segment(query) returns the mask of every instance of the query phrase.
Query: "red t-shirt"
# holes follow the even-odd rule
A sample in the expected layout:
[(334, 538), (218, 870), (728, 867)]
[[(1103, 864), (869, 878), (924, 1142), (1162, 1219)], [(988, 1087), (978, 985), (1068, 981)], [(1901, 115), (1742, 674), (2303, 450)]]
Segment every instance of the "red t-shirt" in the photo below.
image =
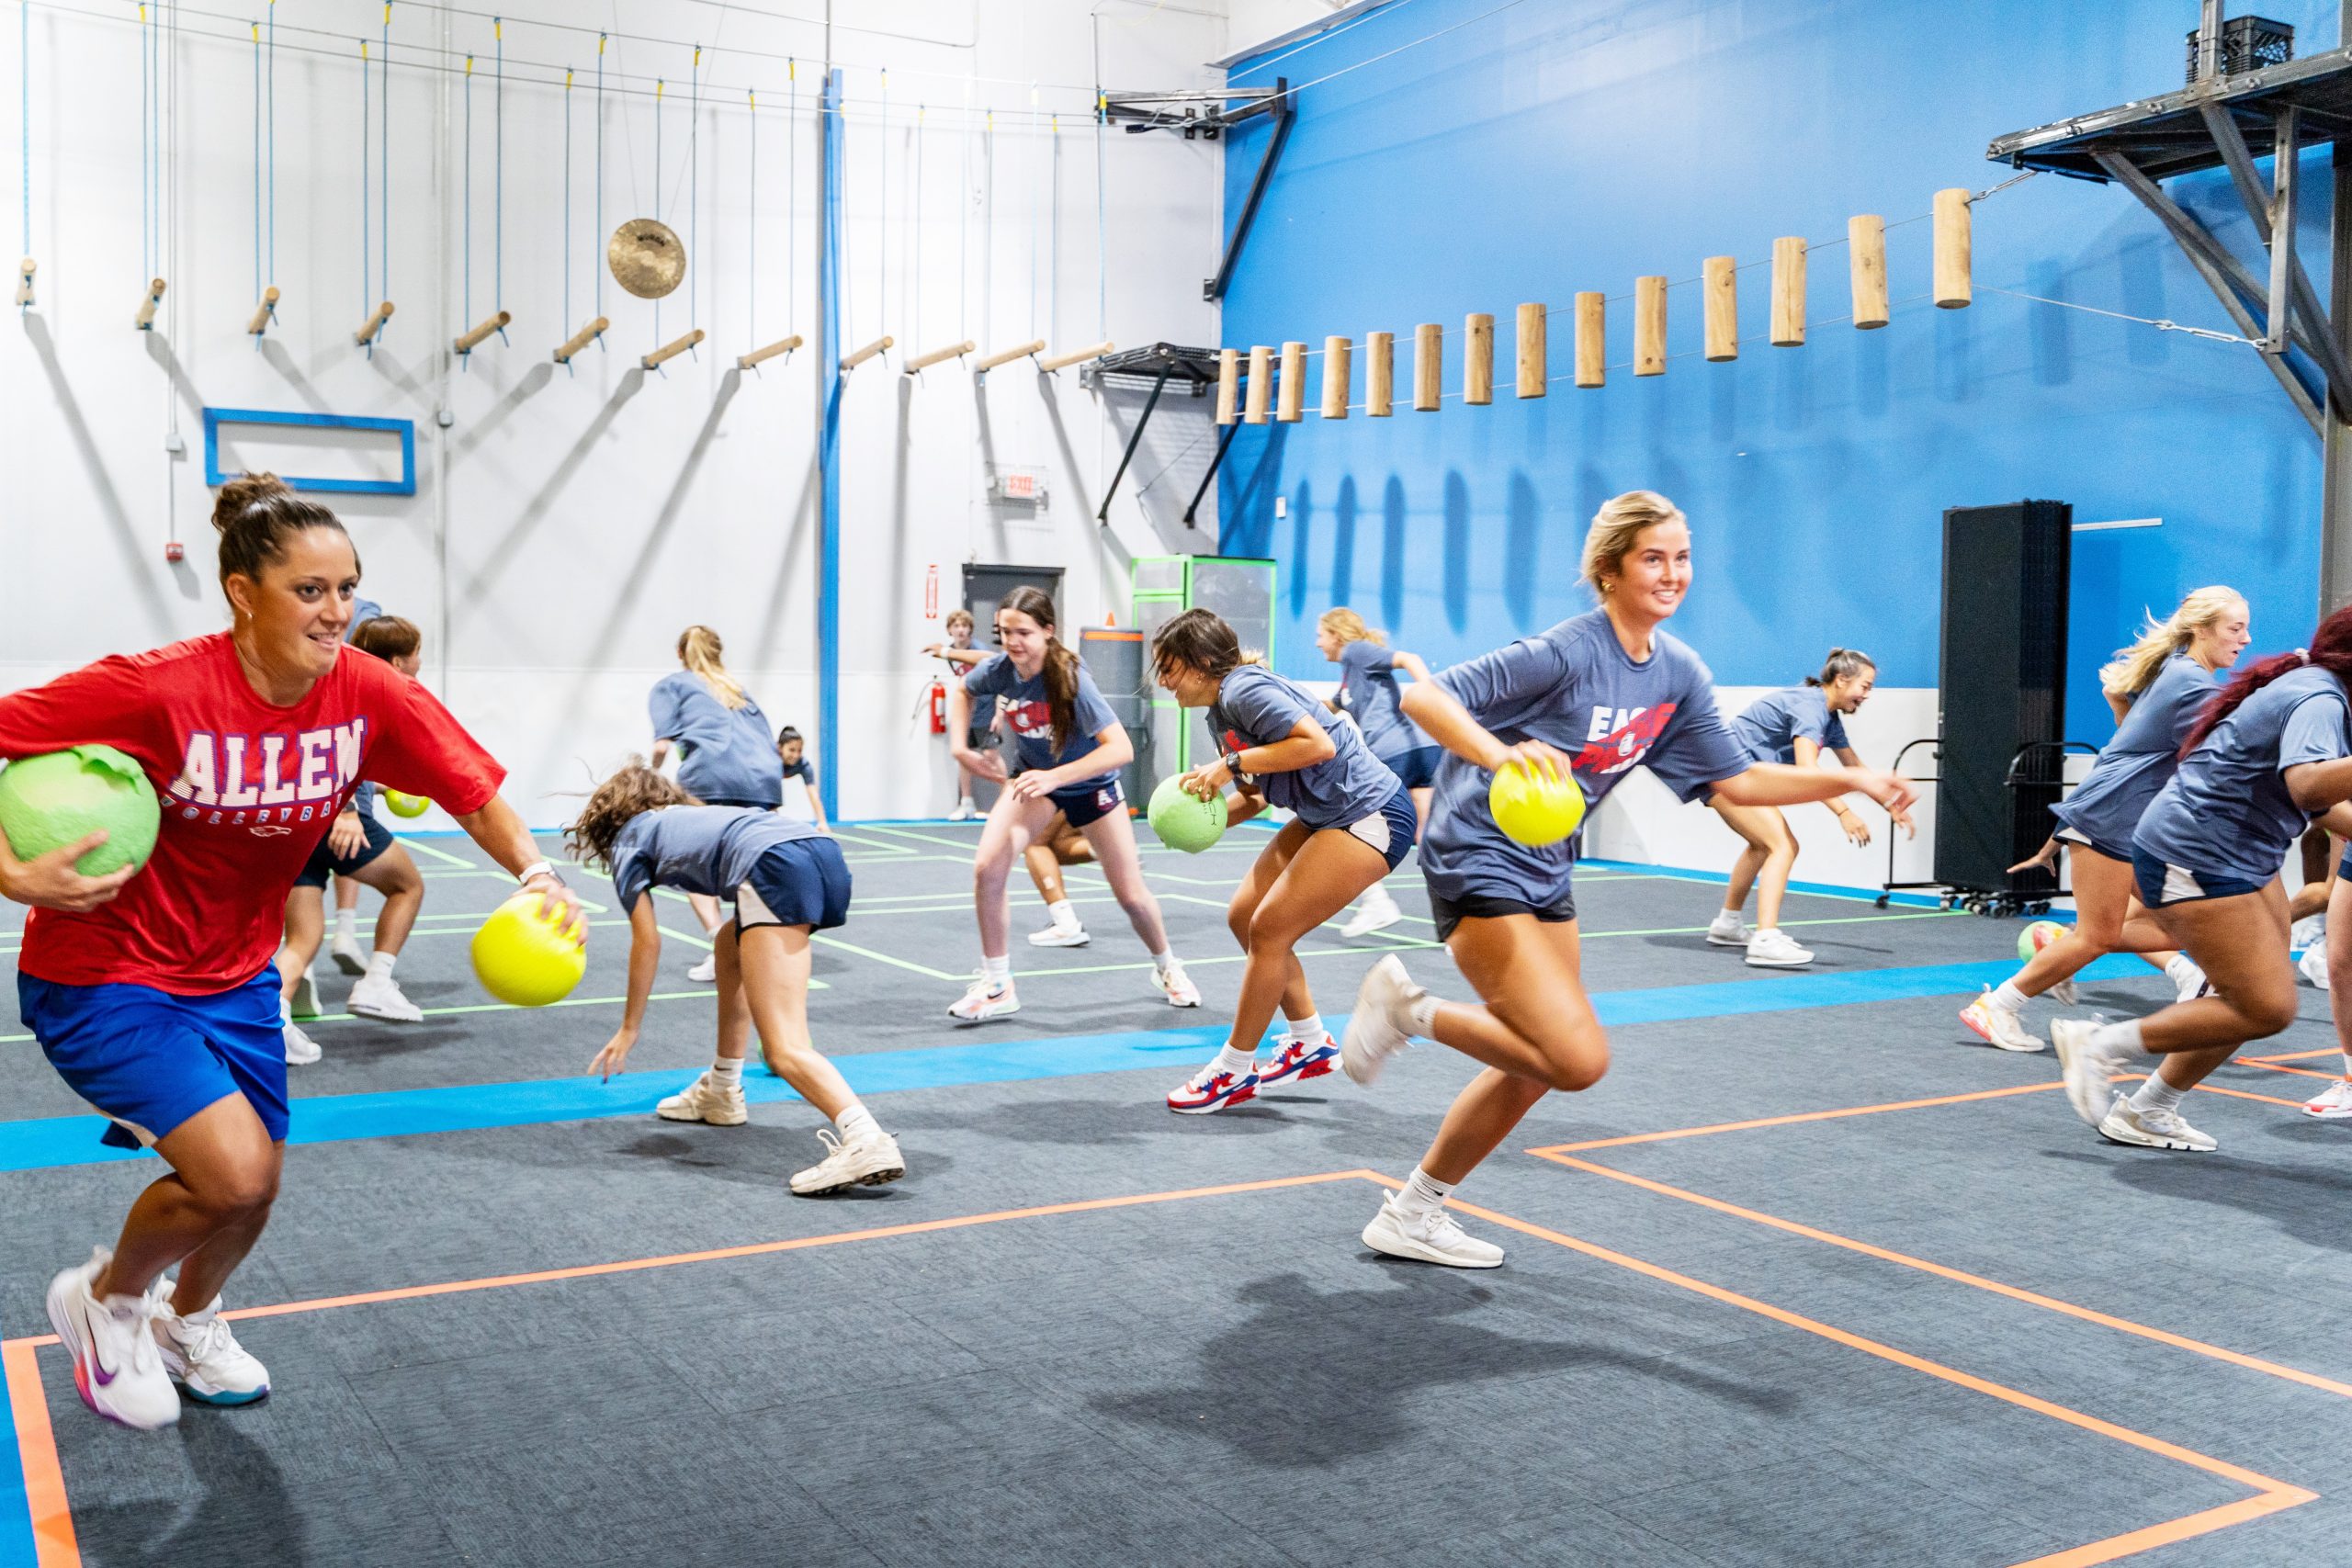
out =
[(111, 744), (139, 761), (159, 795), (164, 818), (153, 856), (111, 901), (85, 913), (32, 909), (18, 962), (23, 973), (59, 984), (136, 983), (180, 995), (214, 994), (248, 981), (270, 963), (282, 940), (284, 901), (302, 867), (362, 776), (406, 793), (429, 795), (455, 815), (479, 810), (494, 797), (505, 773), (424, 688), (376, 658), (347, 647), (303, 700), (286, 708), (265, 703), (247, 682), (227, 631), (133, 655), (109, 657), (40, 686), (0, 696), (0, 758), (24, 758), (85, 743)]

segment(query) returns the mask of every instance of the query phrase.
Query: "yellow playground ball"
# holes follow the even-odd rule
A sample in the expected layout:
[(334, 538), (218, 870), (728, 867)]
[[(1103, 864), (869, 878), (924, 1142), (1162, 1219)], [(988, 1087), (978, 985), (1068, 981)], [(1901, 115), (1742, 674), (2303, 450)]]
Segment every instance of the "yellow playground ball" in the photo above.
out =
[(541, 895), (526, 892), (514, 895), (492, 914), (471, 940), (470, 955), (475, 972), (483, 987), (501, 1001), (522, 1007), (541, 1007), (562, 999), (576, 987), (585, 972), (584, 932), (565, 931), (560, 908), (553, 917), (541, 913)]
[(1514, 841), (1532, 847), (1545, 847), (1564, 840), (1576, 831), (1583, 818), (1586, 805), (1580, 789), (1566, 771), (1557, 778), (1537, 773), (1515, 760), (1494, 772), (1489, 792), (1489, 807), (1501, 830)]
[(420, 816), (433, 804), (428, 797), (406, 794), (387, 788), (381, 792), (385, 804), (395, 815), (406, 818), (413, 818)]

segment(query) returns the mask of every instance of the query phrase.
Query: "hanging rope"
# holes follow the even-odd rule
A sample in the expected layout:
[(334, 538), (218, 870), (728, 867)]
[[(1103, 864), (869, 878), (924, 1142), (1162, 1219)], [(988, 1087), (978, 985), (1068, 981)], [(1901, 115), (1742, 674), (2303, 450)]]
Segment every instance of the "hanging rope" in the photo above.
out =
[(913, 297), (910, 338), (919, 352), (929, 353), (929, 345), (922, 335), (922, 278), (921, 269), (922, 259), (923, 122), (926, 112), (925, 106), (919, 105), (914, 133), (912, 184), (910, 204), (913, 214), (911, 227), (910, 254), (902, 268), (902, 277), (911, 277)]
[(877, 315), (875, 335), (878, 338), (888, 331), (888, 226), (889, 211), (888, 163), (888, 72), (883, 68), (879, 77), (880, 118), (877, 129), (879, 157), (879, 181), (876, 254), (877, 276)]
[[(503, 18), (493, 18), (495, 57), (493, 94), (494, 156), (493, 177), (493, 310), (503, 310)], [(503, 329), (500, 333), (502, 343), (506, 342)]]
[(267, 62), (267, 130), (266, 136), (268, 166), (267, 182), (268, 202), (267, 225), (267, 254), (269, 280), (273, 286), (276, 274), (275, 254), (275, 7), (277, 0), (269, 0)]
[(364, 315), (372, 312), (374, 306), (371, 293), (370, 156), (372, 150), (372, 115), (371, 77), (367, 39), (359, 40), (362, 62), (362, 149), (359, 200), (362, 220), (362, 243), (360, 248), (362, 292), (361, 310)]
[[(698, 165), (699, 72), (701, 47), (698, 42), (694, 48), (690, 70), (688, 263), (689, 272), (700, 270), (695, 265), (698, 256)], [(698, 323), (698, 285), (691, 276), (687, 280), (690, 329)]]
[[(28, 269), (31, 262), (29, 123), (29, 5), (20, 4), (20, 189), (22, 215), (20, 256)], [(28, 269), (23, 273), (16, 299), (21, 312), (32, 304), (31, 273)]]
[(1107, 96), (1098, 85), (1095, 109), (1095, 148), (1097, 170), (1097, 283), (1098, 303), (1097, 337), (1107, 341), (1107, 288), (1106, 193), (1104, 135), (1107, 123)]
[[(1040, 247), (1037, 231), (1045, 209), (1041, 193), (1033, 192), (1030, 253), (1030, 290), (1029, 335), (1033, 340), (1038, 338), (1038, 265)], [(1031, 92), (1031, 122), (1033, 159), (1041, 144), (1036, 136), (1038, 90), (1033, 85)]]
[(757, 284), (756, 246), (758, 224), (757, 200), (758, 197), (757, 163), (758, 119), (755, 90), (747, 89), (749, 114), (748, 129), (750, 176), (747, 234), (747, 310), (748, 334), (753, 344), (759, 343), (756, 310)]
[(591, 263), (594, 283), (595, 314), (601, 319), (605, 313), (603, 305), (605, 267), (596, 265), (594, 248), (604, 243), (604, 226), (602, 221), (604, 171), (604, 59), (606, 43), (605, 36), (600, 32), (598, 40), (594, 107), (594, 137), (595, 141), (593, 240)]
[(571, 265), (571, 231), (572, 115), (572, 73), (567, 69), (564, 85), (563, 115), (561, 284), (563, 326), (568, 329), (572, 321)]
[[(381, 91), (379, 99), (379, 243), (380, 247), (379, 274), (383, 287), (383, 298), (389, 300), (391, 292), (390, 285), (390, 59), (389, 33), (393, 0), (386, 0), (381, 25)], [(374, 344), (380, 340), (384, 328), (379, 328), (377, 336), (370, 340), (370, 357)]]
[[(654, 118), (656, 150), (653, 172), (653, 209), (658, 218), (662, 212), (661, 193), (662, 180), (662, 111), (665, 83), (657, 79), (655, 91)], [(654, 336), (657, 343), (662, 342), (661, 326), (662, 300), (657, 297), (654, 301)]]
[(146, 6), (139, 6), (140, 48), (141, 69), (141, 265), (143, 277), (152, 278), (154, 275), (150, 203), (151, 186), (151, 93), (150, 29)]
[(1046, 193), (1048, 203), (1046, 223), (1048, 259), (1046, 278), (1046, 338), (1056, 339), (1058, 333), (1058, 249), (1059, 242), (1058, 211), (1059, 169), (1058, 115), (1050, 117), (1050, 136), (1046, 145)]
[[(262, 240), (264, 217), (262, 139), (263, 124), (263, 77), (261, 28), (256, 22), (253, 27), (254, 56), (254, 122), (253, 143), (254, 193), (254, 293), (257, 299), (264, 286), (262, 276)], [(28, 251), (29, 247), (29, 227), (28, 215)]]
[(472, 106), (471, 90), (474, 57), (468, 53), (464, 65), (463, 169), (461, 186), (461, 249), (462, 256), (461, 318), (470, 325), (474, 319), (470, 302), (470, 273), (471, 253), (470, 234), (471, 205), (470, 196), (472, 127)]
[(787, 322), (797, 309), (797, 61), (787, 62), (788, 96), (787, 116)]

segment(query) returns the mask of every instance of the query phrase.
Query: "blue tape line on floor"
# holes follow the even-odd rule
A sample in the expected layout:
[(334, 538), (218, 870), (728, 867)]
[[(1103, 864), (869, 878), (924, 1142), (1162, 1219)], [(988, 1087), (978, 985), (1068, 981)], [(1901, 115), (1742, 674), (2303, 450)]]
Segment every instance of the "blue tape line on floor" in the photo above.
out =
[(9, 1392), (0, 1385), (0, 1568), (36, 1568), (39, 1558), (24, 1472), (18, 1461), (19, 1446)]
[[(694, 1079), (695, 1070), (627, 1075), (609, 1083), (576, 1077), (297, 1099), (288, 1143), (305, 1145), (652, 1113), (656, 1101)], [(1224, 1024), (1175, 1029), (956, 1043), (835, 1057), (851, 1088), (862, 1095), (1177, 1066), (1211, 1054), (1224, 1041)], [(1888, 968), (1845, 974), (1814, 974), (1600, 993), (1593, 1000), (1603, 1024), (1623, 1026), (1973, 993), (2015, 973), (2015, 961)], [(106, 1120), (88, 1115), (0, 1122), (0, 1172), (146, 1157), (97, 1143)], [(2111, 954), (2085, 968), (2077, 977), (2087, 982), (2153, 975), (2138, 959)], [(782, 1082), (763, 1074), (746, 1077), (746, 1098), (763, 1103), (795, 1098)], [(1326, 1020), (1335, 1031), (1344, 1028), (1343, 1017)]]

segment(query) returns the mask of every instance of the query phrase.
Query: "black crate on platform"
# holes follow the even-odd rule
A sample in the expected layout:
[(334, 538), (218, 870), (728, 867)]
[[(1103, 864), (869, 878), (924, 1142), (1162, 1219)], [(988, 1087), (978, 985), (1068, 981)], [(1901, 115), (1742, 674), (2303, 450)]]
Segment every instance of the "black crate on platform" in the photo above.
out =
[[(2294, 28), (2271, 19), (2250, 16), (2227, 18), (2223, 24), (2220, 57), (2220, 73), (2225, 77), (2291, 62)], [(2193, 85), (2199, 79), (2200, 30), (2191, 28), (2187, 37), (2187, 82)]]

